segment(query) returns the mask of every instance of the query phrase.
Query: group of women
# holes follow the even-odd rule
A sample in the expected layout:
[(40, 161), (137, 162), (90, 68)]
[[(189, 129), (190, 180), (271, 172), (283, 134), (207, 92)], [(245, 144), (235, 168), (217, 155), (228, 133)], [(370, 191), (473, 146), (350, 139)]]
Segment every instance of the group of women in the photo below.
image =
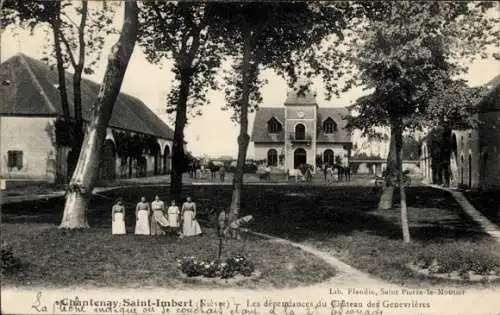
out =
[[(135, 235), (163, 235), (168, 232), (175, 233), (182, 237), (200, 235), (202, 232), (199, 224), (196, 219), (196, 204), (192, 201), (190, 197), (187, 197), (180, 210), (175, 200), (172, 200), (170, 206), (165, 210), (164, 202), (160, 200), (159, 196), (155, 196), (155, 199), (149, 204), (143, 196), (137, 204), (135, 214), (136, 219), (135, 230)], [(123, 202), (120, 197), (112, 208), (112, 234), (126, 234), (125, 221), (125, 207)]]

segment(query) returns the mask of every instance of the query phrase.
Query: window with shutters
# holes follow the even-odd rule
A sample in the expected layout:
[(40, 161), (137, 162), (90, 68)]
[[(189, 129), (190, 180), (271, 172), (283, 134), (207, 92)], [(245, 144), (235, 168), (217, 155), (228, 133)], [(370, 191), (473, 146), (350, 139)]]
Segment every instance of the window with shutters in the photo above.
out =
[(23, 151), (8, 151), (8, 168), (12, 169), (13, 168), (22, 169), (23, 165)]

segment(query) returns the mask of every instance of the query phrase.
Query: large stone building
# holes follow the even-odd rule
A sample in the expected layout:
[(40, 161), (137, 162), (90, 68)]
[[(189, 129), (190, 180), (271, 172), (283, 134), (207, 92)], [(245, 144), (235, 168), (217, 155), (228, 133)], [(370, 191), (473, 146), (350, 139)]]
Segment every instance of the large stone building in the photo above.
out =
[[(480, 124), (478, 128), (466, 130), (455, 130), (451, 132), (450, 146), (451, 154), (449, 170), (450, 174), (450, 186), (476, 190), (496, 190), (500, 189), (500, 149), (500, 76), (498, 76), (484, 86), (489, 90), (487, 95), (477, 106)], [(439, 184), (443, 182), (439, 170), (439, 155), (434, 153), (437, 146), (441, 145), (440, 141), (429, 136), (422, 142), (421, 153), (421, 163), (422, 175), (426, 181)]]
[(256, 160), (264, 161), (275, 170), (285, 171), (298, 168), (300, 165), (307, 164), (314, 166), (314, 169), (322, 163), (332, 164), (337, 163), (348, 165), (352, 145), (350, 134), (346, 128), (346, 121), (344, 117), (350, 112), (345, 108), (320, 108), (317, 103), (314, 94), (308, 90), (302, 93), (296, 90), (290, 90), (283, 107), (261, 107), (256, 113), (251, 139), (254, 144), (254, 156)]
[[(75, 165), (68, 165), (71, 147), (57, 144), (55, 130), (56, 121), (63, 115), (58, 87), (58, 73), (42, 62), (21, 54), (19, 54), (0, 64), (0, 152), (1, 160), (0, 173), (3, 188), (32, 182), (62, 182), (67, 181)], [(170, 153), (172, 145), (173, 131), (143, 103), (137, 98), (121, 93), (118, 97), (107, 130), (107, 134), (100, 165), (100, 178), (104, 180), (112, 180), (118, 176), (142, 176), (169, 172), (171, 163)], [(140, 157), (126, 159), (119, 156), (120, 149), (117, 145), (118, 138), (149, 139), (150, 150), (145, 150)], [(82, 80), (82, 117), (87, 121), (90, 116), (90, 109), (97, 98), (100, 86), (88, 80)], [(71, 114), (73, 113), (72, 92), (72, 74), (66, 74)]]

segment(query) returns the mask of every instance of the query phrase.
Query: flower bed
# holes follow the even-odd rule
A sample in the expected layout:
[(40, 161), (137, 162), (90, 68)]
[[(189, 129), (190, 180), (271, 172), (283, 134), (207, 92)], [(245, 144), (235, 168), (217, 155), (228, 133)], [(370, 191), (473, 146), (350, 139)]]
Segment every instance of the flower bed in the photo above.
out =
[(248, 258), (242, 255), (235, 255), (222, 261), (214, 259), (199, 260), (194, 256), (182, 258), (178, 260), (178, 264), (182, 274), (183, 274), (189, 278), (199, 277), (210, 278), (217, 278), (226, 279), (233, 278), (239, 275), (241, 276), (248, 277), (255, 275), (255, 266)]

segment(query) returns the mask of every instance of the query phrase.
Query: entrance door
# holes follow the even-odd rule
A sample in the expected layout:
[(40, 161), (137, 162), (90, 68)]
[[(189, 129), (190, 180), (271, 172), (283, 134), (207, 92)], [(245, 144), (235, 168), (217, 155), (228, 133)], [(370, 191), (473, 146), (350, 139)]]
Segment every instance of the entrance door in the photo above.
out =
[(301, 148), (299, 148), (295, 150), (294, 155), (294, 169), (296, 169), (301, 165), (303, 165), (307, 163), (307, 154), (305, 150)]
[(323, 156), (323, 160), (324, 164), (329, 165), (333, 165), (335, 161), (334, 160), (334, 154), (332, 150), (331, 149), (327, 149), (326, 151), (325, 149)]

